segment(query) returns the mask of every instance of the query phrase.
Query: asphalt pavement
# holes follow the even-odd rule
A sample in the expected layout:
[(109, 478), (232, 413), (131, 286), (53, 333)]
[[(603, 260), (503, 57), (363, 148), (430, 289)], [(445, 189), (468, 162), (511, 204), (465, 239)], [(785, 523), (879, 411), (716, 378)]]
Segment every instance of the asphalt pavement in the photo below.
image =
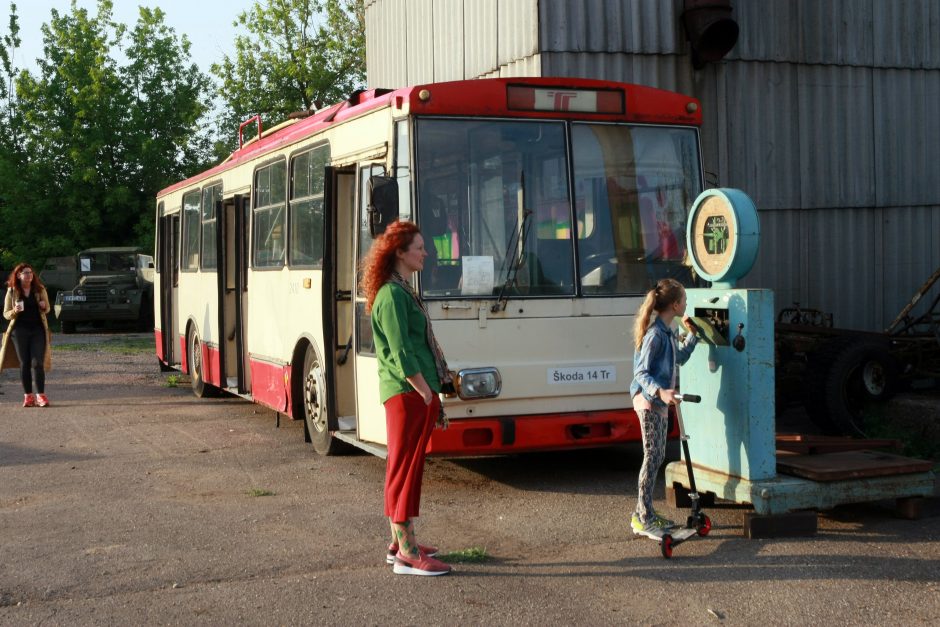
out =
[[(816, 537), (749, 541), (742, 537), (741, 508), (709, 510), (714, 526), (710, 534), (677, 547), (673, 559), (664, 561), (655, 542), (632, 535), (627, 520), (635, 502), (640, 447), (455, 460), (431, 459), (426, 472), (418, 539), (447, 551), (486, 550), (486, 561), (456, 564), (452, 576), (429, 578), (395, 576), (383, 560), (389, 532), (382, 513), (383, 460), (364, 454), (319, 458), (303, 440), (302, 424), (286, 420), (276, 429), (274, 412), (236, 398), (196, 400), (185, 379), (159, 372), (153, 354), (123, 355), (103, 349), (110, 336), (82, 336), (82, 349), (57, 351), (48, 377), (49, 409), (22, 408), (14, 371), (0, 372), (0, 583), (0, 625), (439, 624), (679, 624), (684, 625), (823, 624), (940, 624), (940, 501), (928, 498), (921, 520), (898, 520), (890, 502), (856, 504), (821, 513)], [(660, 478), (656, 508), (680, 517), (666, 506)]]

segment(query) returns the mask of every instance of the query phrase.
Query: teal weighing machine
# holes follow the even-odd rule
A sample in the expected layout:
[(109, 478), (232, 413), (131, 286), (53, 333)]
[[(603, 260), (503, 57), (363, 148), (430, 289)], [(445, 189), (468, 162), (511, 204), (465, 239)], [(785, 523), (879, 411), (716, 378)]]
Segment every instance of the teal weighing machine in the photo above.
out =
[[(710, 288), (687, 290), (687, 313), (702, 331), (702, 340), (680, 372), (681, 391), (702, 396), (701, 404), (682, 404), (683, 421), (699, 494), (713, 493), (719, 499), (753, 505), (754, 514), (745, 516), (745, 536), (758, 537), (757, 529), (780, 529), (772, 520), (788, 520), (785, 524), (806, 527), (809, 516), (813, 533), (816, 528), (816, 514), (808, 510), (827, 509), (840, 504), (893, 498), (930, 496), (935, 486), (932, 472), (821, 482), (777, 473), (775, 426), (774, 298), (771, 290), (736, 288), (736, 282), (750, 271), (757, 256), (760, 230), (757, 208), (747, 195), (736, 189), (711, 189), (700, 194), (691, 208), (687, 228), (687, 246), (693, 266), (701, 278), (712, 283)], [(667, 489), (675, 500), (690, 488), (685, 461), (670, 463), (665, 471)]]

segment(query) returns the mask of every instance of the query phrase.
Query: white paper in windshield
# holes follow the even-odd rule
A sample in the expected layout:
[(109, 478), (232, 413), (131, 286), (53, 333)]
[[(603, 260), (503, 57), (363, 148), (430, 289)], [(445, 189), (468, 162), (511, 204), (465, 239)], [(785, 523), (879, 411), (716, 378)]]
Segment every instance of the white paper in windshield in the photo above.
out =
[(493, 256), (463, 256), (461, 259), (462, 269), (461, 295), (489, 295), (493, 294), (495, 275)]
[(87, 258), (80, 258), (81, 266), (81, 272), (91, 272), (91, 259)]

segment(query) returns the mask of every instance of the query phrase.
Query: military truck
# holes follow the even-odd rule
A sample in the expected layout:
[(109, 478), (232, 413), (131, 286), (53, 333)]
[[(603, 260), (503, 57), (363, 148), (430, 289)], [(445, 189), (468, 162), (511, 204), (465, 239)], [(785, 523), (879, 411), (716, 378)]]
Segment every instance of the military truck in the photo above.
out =
[(72, 256), (50, 257), (46, 261), (40, 273), (40, 276), (52, 302), (54, 302), (56, 295), (59, 291), (73, 288), (78, 283), (79, 275), (77, 267), (77, 256)]
[(78, 282), (73, 289), (60, 291), (55, 298), (55, 312), (63, 333), (75, 333), (77, 323), (91, 323), (100, 324), (107, 321), (124, 321), (133, 322), (142, 330), (153, 330), (153, 258), (142, 253), (141, 249), (130, 247), (114, 247), (110, 248), (93, 248), (82, 251), (77, 256)]

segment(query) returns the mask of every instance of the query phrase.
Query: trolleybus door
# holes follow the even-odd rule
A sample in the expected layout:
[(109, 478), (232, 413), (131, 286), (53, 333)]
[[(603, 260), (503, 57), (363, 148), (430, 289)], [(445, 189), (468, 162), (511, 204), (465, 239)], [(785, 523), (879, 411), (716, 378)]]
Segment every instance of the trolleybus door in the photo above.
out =
[(333, 346), (333, 358), (326, 366), (326, 377), (329, 390), (328, 411), (330, 429), (351, 433), (356, 427), (356, 386), (354, 361), (352, 357), (354, 348), (354, 295), (356, 288), (355, 247), (356, 219), (355, 203), (356, 177), (354, 168), (345, 169), (327, 167), (325, 173), (325, 204), (323, 284), (323, 341), (326, 346), (324, 352), (329, 356), (328, 346)]
[(221, 381), (223, 386), (243, 394), (249, 391), (245, 377), (247, 372), (244, 348), (245, 344), (243, 315), (247, 285), (246, 246), (247, 230), (244, 223), (244, 213), (248, 196), (237, 195), (230, 199), (224, 200), (217, 210), (220, 226), (218, 230), (218, 257), (220, 265), (218, 275), (219, 329), (223, 330), (219, 343), (220, 349)]
[[(384, 409), (380, 401), (377, 368), (371, 325), (371, 317), (365, 310), (365, 297), (357, 288), (355, 299), (355, 326), (354, 335), (355, 371), (358, 428), (359, 438), (366, 441), (385, 444), (387, 440)], [(369, 176), (383, 173), (383, 167), (374, 165), (360, 167), (357, 186), (358, 195), (357, 210), (357, 259), (361, 261), (370, 249), (373, 241), (370, 231), (367, 207), (369, 202), (368, 193)]]
[(160, 308), (159, 317), (162, 334), (162, 351), (164, 361), (171, 366), (181, 364), (178, 339), (178, 302), (177, 298), (179, 269), (179, 234), (180, 222), (178, 212), (170, 215), (161, 215), (159, 223), (159, 240), (160, 248), (158, 252), (161, 272), (160, 277)]

